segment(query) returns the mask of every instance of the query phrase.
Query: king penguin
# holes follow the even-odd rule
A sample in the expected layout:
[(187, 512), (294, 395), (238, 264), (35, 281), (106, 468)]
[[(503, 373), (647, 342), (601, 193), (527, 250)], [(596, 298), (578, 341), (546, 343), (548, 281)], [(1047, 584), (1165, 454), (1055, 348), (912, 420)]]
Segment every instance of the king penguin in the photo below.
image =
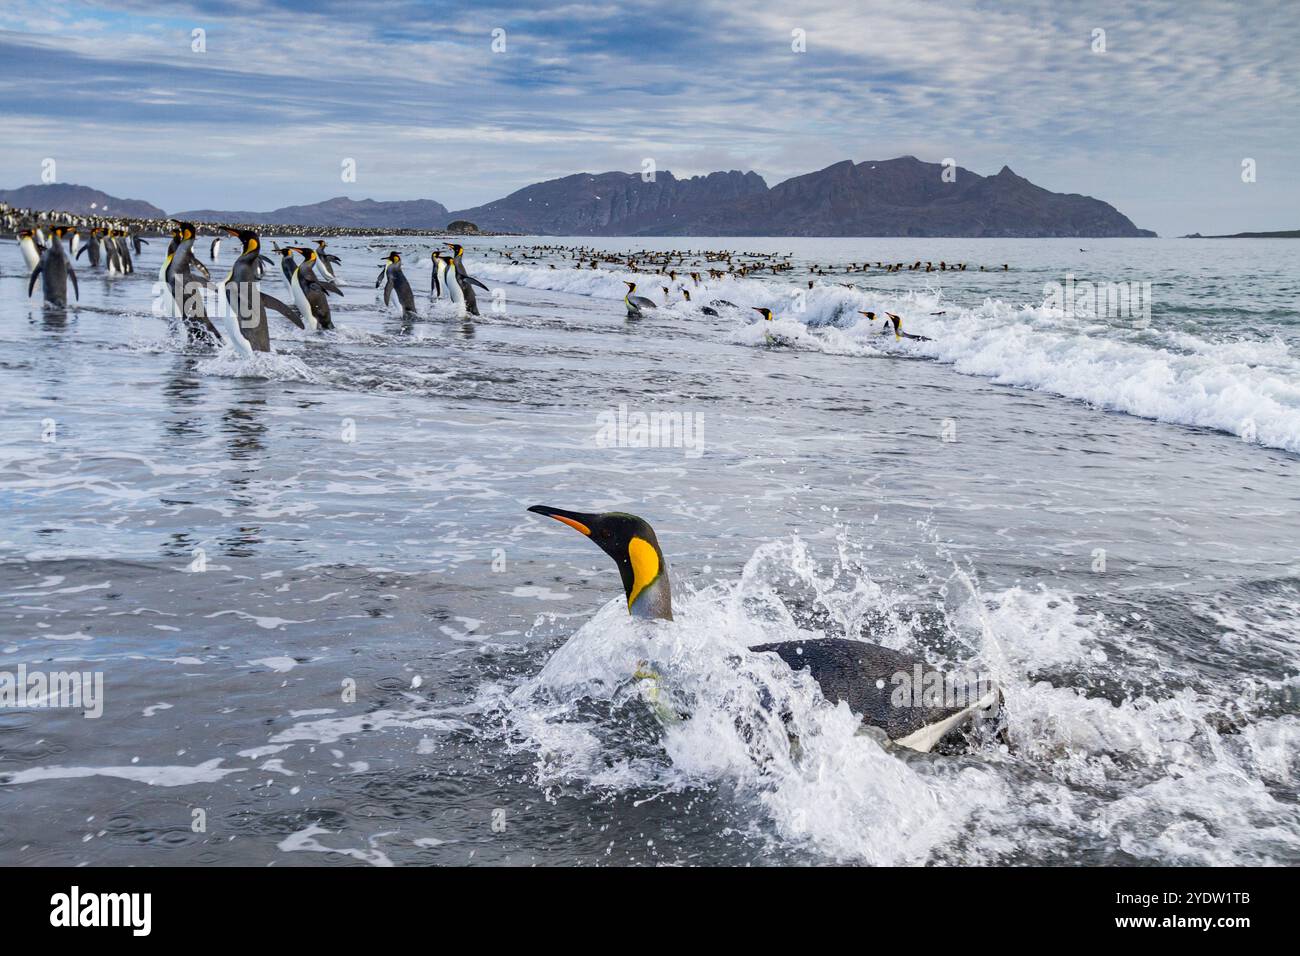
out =
[(18, 234), (18, 240), (28, 274), (37, 268), (41, 259), (41, 249), (37, 243), (34, 230), (24, 229)]
[(237, 352), (249, 356), (253, 352), (271, 352), (271, 347), (266, 311), (267, 306), (296, 321), (298, 321), (286, 304), (259, 289), (260, 264), (272, 262), (261, 252), (260, 238), (255, 231), (228, 229), (229, 234), (239, 237), (242, 250), (223, 283), (230, 310), (225, 314), (229, 320), (223, 330)]
[(624, 297), (628, 317), (642, 317), (642, 310), (648, 308), (657, 308), (656, 303), (646, 297), (634, 294), (637, 287), (635, 282), (624, 280), (624, 284), (629, 288)]
[(380, 282), (384, 283), (383, 301), (386, 307), (390, 304), (391, 297), (395, 292), (403, 312), (403, 316), (411, 316), (418, 315), (411, 287), (401, 268), (401, 255), (393, 250), (380, 264), (381, 270), (376, 280), (375, 287), (379, 288)]
[(61, 225), (53, 228), (50, 240), (45, 246), (39, 262), (30, 275), (29, 280), (28, 297), (32, 295), (38, 277), (42, 279), (43, 299), (48, 304), (62, 308), (67, 306), (67, 281), (71, 279), (76, 297), (79, 301), (79, 288), (75, 272), (67, 258), (62, 245), (62, 237), (69, 228)]
[[(928, 706), (926, 700), (894, 701), (898, 675), (906, 675), (910, 681), (920, 674), (925, 685), (935, 682), (946, 688), (950, 683), (942, 672), (918, 658), (879, 645), (851, 639), (825, 638), (751, 646), (750, 651), (777, 654), (792, 670), (807, 670), (831, 704), (844, 701), (863, 724), (882, 730), (896, 745), (927, 753), (946, 735), (971, 723), (978, 716), (993, 716), (997, 711), (1002, 697), (998, 689), (985, 690), (977, 700), (964, 706)], [(621, 576), (630, 616), (673, 621), (668, 565), (652, 527), (640, 517), (625, 513), (583, 513), (536, 505), (526, 510), (560, 521), (592, 540), (615, 561)]]
[(304, 258), (294, 271), (290, 281), (293, 289), (295, 302), (309, 328), (330, 330), (334, 328), (328, 297), (330, 293), (343, 295), (336, 283), (315, 276), (314, 267), (319, 260), (316, 250), (309, 247), (292, 247)]

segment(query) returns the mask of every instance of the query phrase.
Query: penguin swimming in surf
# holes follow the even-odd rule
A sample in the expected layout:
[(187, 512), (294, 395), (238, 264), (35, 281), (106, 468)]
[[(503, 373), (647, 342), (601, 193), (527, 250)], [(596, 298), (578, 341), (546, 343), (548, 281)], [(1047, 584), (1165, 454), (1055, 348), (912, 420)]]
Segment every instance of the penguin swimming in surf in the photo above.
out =
[(38, 277), (42, 280), (43, 296), (45, 303), (62, 308), (67, 306), (67, 285), (70, 278), (77, 299), (79, 300), (79, 288), (75, 272), (64, 251), (62, 244), (62, 236), (69, 230), (63, 226), (55, 226), (52, 231), (51, 240), (44, 246), (39, 263), (32, 271), (29, 278), (28, 297), (33, 293)]
[(634, 294), (638, 285), (634, 282), (624, 280), (624, 284), (629, 288), (624, 297), (627, 317), (641, 317), (645, 308), (653, 309), (657, 307), (656, 303), (646, 297)]
[[(980, 716), (995, 716), (1002, 697), (996, 688), (978, 688), (979, 698), (960, 706), (933, 703), (927, 696), (905, 700), (894, 692), (901, 686), (899, 675), (947, 688), (952, 683), (944, 673), (918, 658), (878, 645), (851, 639), (823, 638), (751, 646), (750, 651), (777, 654), (792, 670), (808, 670), (826, 699), (833, 704), (844, 701), (863, 724), (883, 731), (894, 744), (927, 753), (948, 733), (966, 726)], [(667, 563), (652, 527), (638, 516), (624, 513), (583, 513), (536, 505), (526, 510), (560, 521), (592, 540), (617, 563), (631, 616), (672, 622), (672, 605)]]
[[(900, 316), (887, 312), (886, 313), (897, 341), (905, 338), (918, 341), (932, 341), (929, 337), (909, 333), (902, 331), (901, 327), (902, 321)], [(881, 334), (888, 334), (891, 329), (888, 326), (882, 330)]]

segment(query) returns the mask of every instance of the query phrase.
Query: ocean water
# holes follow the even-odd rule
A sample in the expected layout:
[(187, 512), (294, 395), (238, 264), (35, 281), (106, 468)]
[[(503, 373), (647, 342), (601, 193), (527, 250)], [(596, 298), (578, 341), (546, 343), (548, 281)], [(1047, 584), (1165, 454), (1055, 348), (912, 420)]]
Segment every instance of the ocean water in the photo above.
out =
[[(593, 271), (513, 237), (471, 242), (465, 262), (489, 287), (472, 322), (422, 300), (418, 321), (382, 307), (372, 286), (381, 254), (400, 249), (416, 291), (428, 289), (427, 240), (331, 241), (347, 281), (332, 334), (308, 335), (272, 317), (273, 355), (250, 360), (188, 350), (152, 306), (161, 245), (148, 246), (133, 277), (109, 279), (82, 266), (80, 303), (64, 313), (28, 299), (17, 245), (0, 246), (0, 502), (0, 670), (101, 674), (103, 715), (41, 706), (0, 707), (0, 864), (453, 864), (1295, 864), (1300, 862), (1300, 622), (1300, 242), (1200, 240), (535, 240), (627, 252), (679, 249), (685, 273), (705, 248), (790, 254), (788, 272), (714, 281), (634, 321), (624, 317), (620, 269)], [(1009, 715), (1004, 739), (976, 739), (961, 753), (922, 755), (886, 750), (807, 680), (747, 646), (806, 634), (868, 639), (999, 681)], [(523, 510), (535, 504), (639, 513), (654, 525), (671, 567), (676, 621), (632, 623), (612, 561), (578, 534)], [(1150, 315), (1110, 316), (1051, 298), (1066, 280), (1150, 284)], [(680, 416), (682, 441), (663, 448), (610, 439), (609, 422), (642, 413)], [(692, 717), (662, 727), (632, 674), (645, 660)], [(875, 261), (970, 262), (967, 271), (881, 273)], [(922, 341), (886, 336), (858, 310), (895, 311)], [(640, 275), (640, 291), (663, 304), (662, 277)], [(707, 317), (697, 307), (716, 297), (738, 306)], [(795, 751), (774, 711), (788, 713), (800, 740)]]

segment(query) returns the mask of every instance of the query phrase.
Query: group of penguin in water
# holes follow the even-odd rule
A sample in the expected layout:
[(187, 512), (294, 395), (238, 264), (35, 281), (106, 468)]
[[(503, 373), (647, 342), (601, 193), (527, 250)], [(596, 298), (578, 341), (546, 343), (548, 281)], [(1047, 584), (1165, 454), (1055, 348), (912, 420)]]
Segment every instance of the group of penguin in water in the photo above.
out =
[[(637, 293), (637, 283), (624, 279), (624, 283), (628, 288), (624, 298), (628, 318), (642, 318), (645, 310), (659, 307), (654, 301)], [(881, 334), (886, 336), (891, 330), (897, 340), (932, 341), (929, 337), (902, 331), (902, 318), (891, 312), (884, 312), (888, 321), (884, 323)], [(724, 307), (735, 309), (740, 308), (727, 300), (715, 299), (701, 309), (704, 314), (714, 316), (720, 315), (716, 309)], [(753, 311), (758, 311), (765, 321), (775, 321), (773, 309), (766, 307), (751, 307)], [(875, 311), (858, 311), (873, 322), (878, 318)], [(691, 292), (683, 287), (681, 291), (686, 302), (691, 302)], [(768, 333), (769, 345), (776, 340)]]
[[(329, 296), (344, 296), (334, 267), (342, 262), (339, 257), (326, 251), (327, 241), (318, 238), (312, 246), (273, 246), (292, 302), (287, 303), (260, 289), (266, 266), (275, 264), (262, 250), (260, 235), (254, 230), (223, 227), (224, 232), (239, 239), (240, 252), (219, 287), (229, 307), (209, 316), (203, 292), (211, 286), (212, 274), (193, 248), (199, 235), (194, 223), (177, 222), (157, 277), (169, 315), (183, 321), (190, 344), (227, 342), (242, 355), (271, 351), (267, 309), (277, 312), (305, 331), (334, 329)], [(84, 253), (92, 269), (104, 269), (109, 276), (135, 273), (132, 251), (138, 256), (147, 240), (125, 228), (95, 226), (84, 243), (77, 227), (61, 223), (51, 227), (48, 235), (39, 227), (20, 230), (17, 238), (29, 272), (28, 295), (32, 295), (39, 279), (45, 303), (62, 308), (67, 306), (69, 284), (79, 300), (79, 284), (73, 263)], [(432, 251), (431, 299), (447, 298), (459, 314), (479, 315), (475, 288), (488, 288), (466, 272), (461, 244), (447, 243), (451, 254)], [(405, 318), (417, 314), (414, 293), (402, 269), (402, 256), (394, 250), (382, 260), (374, 288), (382, 286), (385, 306), (396, 298)], [(222, 236), (215, 237), (209, 247), (209, 260), (215, 265), (219, 261)]]
[[(315, 240), (315, 246), (281, 246), (273, 248), (292, 298), (291, 305), (257, 289), (273, 261), (263, 253), (259, 233), (248, 229), (224, 228), (240, 242), (240, 252), (221, 285), (231, 310), (208, 317), (201, 292), (212, 281), (209, 269), (193, 251), (198, 232), (192, 222), (177, 223), (158, 276), (174, 317), (183, 320), (192, 339), (227, 340), (242, 354), (271, 351), (266, 309), (271, 308), (305, 330), (333, 329), (328, 296), (343, 296), (334, 267), (342, 261), (326, 250), (326, 240)], [(831, 704), (843, 702), (868, 726), (896, 745), (925, 753), (981, 716), (997, 715), (1002, 694), (995, 689), (962, 704), (896, 703), (891, 696), (897, 674), (921, 674), (942, 682), (946, 676), (920, 658), (868, 642), (834, 637), (756, 645), (753, 652), (775, 654), (793, 670), (807, 670)], [(667, 563), (653, 528), (643, 518), (622, 512), (586, 513), (535, 505), (527, 510), (560, 521), (592, 540), (613, 559), (620, 572), (630, 616), (671, 622), (672, 605)], [(85, 253), (92, 268), (105, 268), (110, 275), (134, 273), (134, 257), (148, 241), (124, 229), (95, 227), (84, 244), (75, 226), (53, 225), (47, 238), (40, 229), (21, 230), (18, 241), (30, 272), (28, 295), (40, 278), (46, 303), (66, 307), (68, 281), (80, 298), (75, 269), (61, 245), (66, 238), (73, 261)], [(448, 297), (462, 313), (478, 314), (474, 288), (488, 288), (465, 272), (460, 244), (447, 243), (452, 254), (432, 253), (431, 298)], [(384, 286), (385, 305), (395, 296), (405, 315), (416, 313), (414, 293), (403, 272), (401, 255), (393, 250), (381, 263), (374, 287)], [(636, 293), (636, 283), (628, 281), (624, 300), (628, 317), (638, 317), (657, 303)], [(887, 312), (883, 334), (924, 341), (925, 337), (902, 332), (900, 316)], [(657, 700), (659, 677), (639, 665), (633, 678), (654, 680)], [(715, 316), (719, 307), (737, 308), (726, 300), (714, 300), (702, 310)], [(209, 245), (210, 262), (219, 261), (221, 236)], [(753, 307), (766, 322), (774, 320), (771, 308)], [(866, 310), (862, 314), (874, 322), (877, 314)]]

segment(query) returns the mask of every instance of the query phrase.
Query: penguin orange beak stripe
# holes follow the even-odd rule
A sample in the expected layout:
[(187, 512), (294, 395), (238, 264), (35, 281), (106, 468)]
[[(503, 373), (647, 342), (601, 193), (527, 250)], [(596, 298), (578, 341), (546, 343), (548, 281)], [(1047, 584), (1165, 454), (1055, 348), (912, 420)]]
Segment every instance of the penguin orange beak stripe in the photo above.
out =
[(586, 536), (591, 536), (591, 531), (588, 525), (579, 520), (575, 513), (562, 511), (544, 506), (531, 506), (528, 511), (550, 517), (573, 528)]

